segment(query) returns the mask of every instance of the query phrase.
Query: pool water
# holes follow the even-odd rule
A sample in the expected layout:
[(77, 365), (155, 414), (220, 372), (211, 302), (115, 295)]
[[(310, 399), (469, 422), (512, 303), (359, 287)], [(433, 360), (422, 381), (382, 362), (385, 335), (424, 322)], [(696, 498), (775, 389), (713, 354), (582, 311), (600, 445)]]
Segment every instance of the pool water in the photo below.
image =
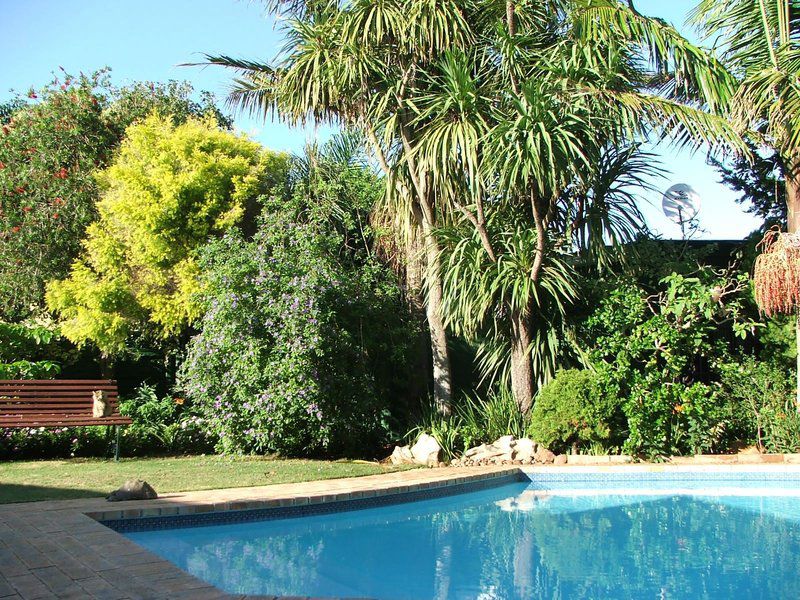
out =
[(371, 598), (386, 600), (473, 599), (695, 599), (800, 598), (800, 498), (796, 495), (715, 495), (702, 492), (679, 494), (651, 490), (645, 495), (618, 492), (543, 494), (539, 485), (514, 483), (493, 488), (436, 499), (330, 514), (254, 522), (126, 533), (131, 539), (192, 574), (229, 593)]

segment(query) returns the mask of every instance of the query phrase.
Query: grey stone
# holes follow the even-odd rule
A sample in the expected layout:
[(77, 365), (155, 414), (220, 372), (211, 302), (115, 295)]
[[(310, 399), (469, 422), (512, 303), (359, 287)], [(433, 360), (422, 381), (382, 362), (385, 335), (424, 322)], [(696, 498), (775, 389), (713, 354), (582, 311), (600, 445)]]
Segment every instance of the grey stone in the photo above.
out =
[(506, 435), (508, 436), (503, 436), (498, 439), (491, 445), (501, 450), (505, 453), (510, 452), (514, 444), (514, 435)]
[(140, 480), (128, 480), (118, 489), (112, 492), (106, 499), (110, 501), (147, 500), (159, 498), (156, 492), (147, 482)]
[(555, 459), (555, 454), (549, 450), (541, 446), (537, 451), (534, 457), (535, 461), (542, 464), (552, 464)]
[(410, 446), (396, 446), (392, 454), (389, 459), (393, 465), (411, 464), (415, 464), (414, 458), (409, 447)]
[(414, 459), (417, 464), (432, 466), (437, 466), (440, 460), (441, 449), (437, 441), (430, 435), (423, 433), (418, 439), (416, 443), (411, 448), (411, 453)]
[(517, 460), (524, 461), (534, 457), (537, 447), (536, 443), (532, 440), (528, 438), (519, 438), (514, 445), (514, 459)]

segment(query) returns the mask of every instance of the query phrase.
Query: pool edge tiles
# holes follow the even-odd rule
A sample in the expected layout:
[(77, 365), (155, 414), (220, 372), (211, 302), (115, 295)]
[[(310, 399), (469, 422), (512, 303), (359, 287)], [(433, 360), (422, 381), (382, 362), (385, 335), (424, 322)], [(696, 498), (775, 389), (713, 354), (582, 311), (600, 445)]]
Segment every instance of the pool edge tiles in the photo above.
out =
[(782, 465), (778, 468), (767, 468), (763, 465), (755, 466), (713, 466), (637, 465), (624, 468), (611, 468), (544, 469), (533, 467), (523, 468), (522, 472), (540, 494), (547, 495), (599, 495), (603, 494), (630, 495), (754, 496), (762, 495), (800, 496), (800, 469)]
[(210, 509), (208, 505), (191, 507), (194, 512), (181, 514), (179, 506), (177, 514), (148, 514), (148, 509), (142, 509), (135, 514), (127, 515), (125, 510), (120, 518), (102, 518), (105, 513), (88, 515), (110, 529), (122, 534), (143, 531), (189, 527), (198, 527), (247, 522), (301, 517), (351, 511), (439, 498), (488, 489), (515, 482), (526, 482), (527, 478), (520, 469), (513, 468), (499, 471), (407, 485), (326, 495), (302, 496), (256, 501), (231, 502)]

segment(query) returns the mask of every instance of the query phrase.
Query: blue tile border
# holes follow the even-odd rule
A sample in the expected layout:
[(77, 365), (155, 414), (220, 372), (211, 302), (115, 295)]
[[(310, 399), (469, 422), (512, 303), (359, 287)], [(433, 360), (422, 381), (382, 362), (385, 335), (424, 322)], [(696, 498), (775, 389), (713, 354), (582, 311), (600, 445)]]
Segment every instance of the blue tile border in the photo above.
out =
[(754, 488), (775, 487), (800, 489), (800, 472), (752, 471), (730, 471), (726, 472), (702, 471), (660, 471), (600, 472), (555, 473), (523, 472), (524, 476), (537, 490), (550, 491), (584, 489), (607, 489), (609, 493), (622, 489), (661, 490), (677, 489), (698, 490), (705, 488)]
[(596, 472), (576, 472), (572, 473), (562, 472), (543, 473), (539, 472), (526, 472), (522, 470), (524, 477), (534, 483), (545, 482), (612, 482), (645, 483), (655, 481), (707, 481), (716, 482), (720, 481), (733, 482), (785, 482), (789, 481), (800, 482), (800, 472), (758, 471), (682, 471), (666, 470), (662, 471)]
[(445, 497), (492, 488), (513, 482), (528, 481), (520, 470), (498, 476), (459, 483), (451, 483), (432, 488), (396, 493), (389, 492), (374, 496), (293, 506), (206, 512), (182, 515), (171, 515), (100, 520), (100, 523), (119, 533), (125, 533), (166, 529), (208, 526), (257, 521), (293, 518), (350, 511)]

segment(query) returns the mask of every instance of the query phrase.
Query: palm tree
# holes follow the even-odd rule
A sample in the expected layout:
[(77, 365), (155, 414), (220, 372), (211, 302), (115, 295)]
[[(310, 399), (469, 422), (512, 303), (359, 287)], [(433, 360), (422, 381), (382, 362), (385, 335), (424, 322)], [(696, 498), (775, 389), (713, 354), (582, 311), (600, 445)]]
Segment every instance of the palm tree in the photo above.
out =
[(446, 331), (441, 311), (442, 296), (438, 242), (433, 234), (441, 215), (437, 190), (432, 186), (433, 174), (417, 160), (416, 150), (419, 140), (419, 124), (415, 118), (414, 99), (426, 85), (424, 74), (429, 63), (447, 50), (467, 48), (474, 41), (472, 31), (462, 16), (461, 3), (451, 0), (416, 0), (412, 2), (360, 0), (343, 4), (332, 1), (276, 1), (267, 2), (268, 8), (290, 16), (285, 22), (286, 50), (277, 66), (223, 56), (207, 56), (208, 63), (225, 66), (238, 71), (229, 100), (235, 107), (264, 115), (274, 109), (282, 119), (295, 123), (309, 120), (334, 122), (363, 133), (377, 162), (387, 175), (387, 202), (405, 212), (398, 221), (414, 231), (410, 236), (422, 240), (423, 257), (411, 256), (411, 262), (422, 260), (425, 266), (425, 306), (431, 345), (435, 402), (443, 414), (449, 412), (451, 399), (451, 373)]
[[(633, 159), (630, 143), (648, 136), (669, 137), (682, 143), (742, 146), (738, 136), (723, 119), (686, 101), (690, 92), (714, 84), (704, 106), (717, 105), (729, 92), (728, 72), (677, 34), (674, 29), (644, 17), (617, 1), (558, 1), (546, 3), (506, 2), (501, 12), (497, 3), (481, 2), (479, 15), (465, 12), (478, 40), (468, 52), (450, 50), (428, 65), (427, 78), (431, 83), (417, 102), (421, 142), (417, 148), (421, 160), (435, 176), (443, 206), (476, 230), (459, 244), (450, 239), (445, 305), (449, 323), (462, 333), (473, 333), (489, 314), (502, 315), (500, 331), (510, 342), (509, 370), (512, 390), (522, 412), (529, 411), (537, 382), (542, 382), (554, 361), (552, 335), (543, 335), (536, 324), (556, 322), (545, 316), (543, 297), (550, 297), (561, 308), (573, 292), (566, 270), (548, 271), (545, 267), (565, 243), (593, 249), (597, 258), (607, 242), (625, 242), (642, 220), (631, 199), (613, 190), (614, 177), (626, 175), (620, 164)], [(516, 242), (525, 238), (533, 243), (524, 282), (519, 279), (521, 261), (506, 237), (516, 230)], [(493, 231), (492, 222), (494, 212), (512, 213), (529, 228)], [(603, 190), (597, 177), (602, 170), (610, 187)], [(616, 202), (604, 201), (610, 190)], [(490, 344), (496, 360), (498, 344)], [(599, 192), (588, 197), (589, 187)]]
[(737, 89), (722, 111), (740, 131), (764, 145), (774, 148), (780, 158), (786, 180), (786, 200), (788, 211), (788, 227), (790, 232), (800, 231), (800, 4), (795, 0), (702, 0), (691, 16), (709, 38), (715, 41), (723, 64), (737, 80)]
[[(736, 91), (720, 111), (731, 119), (734, 126), (756, 144), (773, 148), (785, 180), (788, 233), (800, 234), (800, 3), (794, 0), (702, 0), (693, 13), (692, 19), (717, 46), (723, 63), (737, 81)], [(797, 409), (800, 413), (800, 318), (797, 318), (796, 341), (798, 351), (796, 401)], [(795, 307), (796, 314), (800, 307)]]
[[(717, 61), (684, 40), (671, 27), (643, 16), (618, 0), (549, 0), (545, 2), (485, 0), (424, 0), (270, 1), (268, 8), (286, 12), (286, 52), (277, 66), (219, 56), (207, 60), (239, 71), (229, 100), (237, 107), (262, 114), (274, 109), (286, 121), (332, 121), (362, 131), (387, 178), (387, 199), (408, 234), (422, 242), (425, 270), (426, 307), (433, 357), (434, 397), (442, 412), (448, 412), (451, 394), (438, 230), (460, 220), (470, 225), (488, 264), (500, 273), (508, 264), (526, 264), (525, 295), (514, 298), (503, 286), (512, 280), (498, 275), (497, 282), (511, 354), (512, 389), (522, 412), (530, 410), (536, 380), (531, 354), (535, 339), (534, 316), (545, 305), (536, 300), (546, 285), (542, 278), (564, 240), (556, 225), (565, 197), (579, 203), (578, 183), (592, 171), (591, 161), (609, 147), (619, 149), (644, 136), (670, 137), (680, 142), (742, 148), (737, 133), (713, 112), (730, 99), (735, 82)], [(571, 230), (585, 244), (588, 236), (604, 235), (582, 215)], [(493, 212), (521, 219), (517, 226), (492, 230), (492, 224), (505, 222)], [(529, 248), (526, 261), (514, 263), (514, 249)], [(563, 302), (570, 288), (566, 283), (553, 297)]]

